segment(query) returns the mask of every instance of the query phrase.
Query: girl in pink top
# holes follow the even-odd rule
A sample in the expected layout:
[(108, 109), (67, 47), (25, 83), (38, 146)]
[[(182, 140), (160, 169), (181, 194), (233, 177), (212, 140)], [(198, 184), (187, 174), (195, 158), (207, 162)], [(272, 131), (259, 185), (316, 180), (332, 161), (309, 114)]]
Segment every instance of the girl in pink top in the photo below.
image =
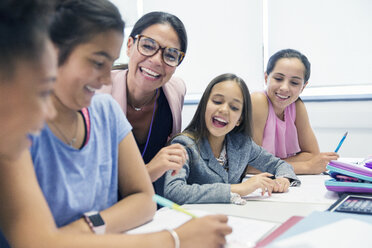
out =
[(277, 157), (284, 159), (295, 155), (301, 151), (299, 144), (297, 133), (297, 129), (295, 124), (296, 116), (296, 107), (295, 103), (291, 103), (289, 106), (284, 109), (284, 114), (285, 118), (282, 121), (276, 114), (273, 105), (270, 100), (265, 91), (265, 95), (267, 96), (268, 108), (268, 114), (266, 124), (264, 130), (262, 142), (262, 146), (268, 151), (273, 154)]
[[(294, 168), (296, 174), (318, 174), (325, 171), (327, 163), (331, 160), (336, 160), (339, 156), (334, 152), (330, 152), (320, 153), (318, 143), (314, 133), (310, 125), (306, 108), (299, 96), (308, 83), (310, 75), (310, 63), (306, 57), (298, 51), (291, 49), (287, 49), (279, 51), (270, 57), (265, 75), (265, 82), (267, 87), (265, 92), (257, 92), (252, 94), (253, 118), (253, 138), (256, 143), (262, 146), (271, 153), (290, 163)], [(250, 167), (247, 171), (254, 172)]]

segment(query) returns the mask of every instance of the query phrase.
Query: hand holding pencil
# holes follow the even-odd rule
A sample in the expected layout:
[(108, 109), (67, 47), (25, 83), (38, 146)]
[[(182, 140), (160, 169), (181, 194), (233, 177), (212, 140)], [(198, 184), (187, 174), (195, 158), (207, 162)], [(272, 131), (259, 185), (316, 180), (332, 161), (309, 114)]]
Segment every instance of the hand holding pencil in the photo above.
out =
[[(332, 153), (321, 153), (319, 154), (321, 157), (322, 155), (325, 160), (326, 161), (325, 166), (329, 163), (330, 160), (337, 160), (338, 158), (338, 153), (336, 158)], [(335, 153), (337, 153), (342, 145), (348, 134), (348, 131), (345, 132), (345, 133), (338, 144), (334, 152)], [(329, 175), (328, 174), (325, 170), (321, 173), (327, 175)]]
[(193, 214), (189, 212), (177, 204), (165, 198), (155, 194), (152, 199), (160, 205), (168, 207), (175, 210), (186, 214), (192, 217), (192, 219), (174, 230), (177, 234), (179, 238), (180, 245), (184, 248), (200, 248), (217, 247), (221, 247), (226, 244), (226, 240), (225, 236), (232, 232), (232, 228), (227, 225), (228, 218), (224, 215), (210, 215), (198, 218)]
[(179, 205), (167, 199), (156, 194), (153, 197), (153, 201), (160, 205), (164, 207), (168, 207), (168, 208), (176, 210), (180, 212), (182, 212), (192, 217), (192, 218), (196, 218), (197, 216), (189, 212), (183, 208)]

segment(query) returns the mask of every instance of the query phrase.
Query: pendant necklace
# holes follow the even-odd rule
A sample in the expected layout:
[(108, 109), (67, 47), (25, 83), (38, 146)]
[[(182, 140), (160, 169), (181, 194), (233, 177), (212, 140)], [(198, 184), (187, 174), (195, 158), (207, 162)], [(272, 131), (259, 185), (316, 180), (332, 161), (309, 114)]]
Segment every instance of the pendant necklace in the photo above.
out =
[(226, 143), (224, 142), (222, 150), (219, 156), (219, 158), (216, 158), (216, 159), (221, 166), (228, 172), (229, 168), (228, 164), (228, 160), (226, 150)]
[(129, 105), (136, 111), (141, 111), (143, 108), (145, 106), (151, 102), (154, 98), (154, 96), (155, 98), (158, 92), (158, 89), (156, 89), (155, 94), (147, 101), (140, 107), (137, 107), (128, 102)]
[(65, 143), (66, 143), (70, 146), (73, 146), (75, 143), (77, 139), (78, 120), (78, 117), (76, 117), (75, 120), (75, 129), (74, 136), (70, 139), (68, 139), (62, 131), (63, 130), (59, 129), (57, 125), (53, 122), (52, 121), (50, 122), (55, 128), (62, 137), (64, 139)]

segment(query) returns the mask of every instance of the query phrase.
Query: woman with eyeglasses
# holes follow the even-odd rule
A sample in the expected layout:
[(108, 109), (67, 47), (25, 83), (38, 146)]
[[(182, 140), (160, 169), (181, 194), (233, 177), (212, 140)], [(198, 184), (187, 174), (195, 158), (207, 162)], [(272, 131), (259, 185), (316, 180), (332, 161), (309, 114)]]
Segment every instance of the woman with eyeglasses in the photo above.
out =
[(179, 143), (165, 147), (170, 137), (181, 131), (181, 113), (186, 90), (184, 82), (178, 78), (172, 77), (177, 67), (182, 61), (185, 55), (187, 47), (187, 36), (185, 28), (181, 20), (172, 14), (161, 12), (150, 12), (139, 19), (134, 26), (127, 43), (127, 54), (129, 58), (128, 69), (123, 70), (123, 66), (112, 72), (113, 85), (103, 87), (102, 92), (110, 93), (119, 103), (133, 128), (133, 133), (143, 158), (157, 194), (163, 195), (164, 177), (161, 176), (167, 171), (172, 170), (175, 175), (182, 167), (186, 160), (186, 152)]

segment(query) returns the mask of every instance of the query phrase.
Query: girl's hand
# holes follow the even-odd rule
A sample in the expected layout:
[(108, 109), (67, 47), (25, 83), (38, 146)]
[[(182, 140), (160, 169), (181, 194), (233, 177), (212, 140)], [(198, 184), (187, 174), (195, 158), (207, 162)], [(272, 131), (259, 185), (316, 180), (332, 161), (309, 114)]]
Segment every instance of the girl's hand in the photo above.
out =
[(273, 175), (269, 173), (265, 172), (251, 177), (245, 181), (239, 184), (235, 184), (231, 185), (231, 191), (240, 195), (243, 196), (247, 195), (255, 191), (256, 189), (261, 188), (262, 190), (262, 196), (264, 195), (267, 190), (269, 196), (271, 196), (271, 194), (275, 185), (275, 181), (268, 177), (272, 177)]
[(227, 225), (228, 218), (224, 215), (212, 215), (193, 219), (181, 226), (175, 229), (180, 239), (180, 246), (183, 248), (218, 248), (223, 247), (226, 243), (225, 236), (232, 232), (232, 228)]
[(275, 184), (273, 190), (273, 192), (282, 193), (287, 191), (290, 185), (290, 182), (288, 178), (277, 178), (274, 180)]
[(326, 171), (326, 167), (328, 163), (332, 160), (336, 160), (340, 157), (339, 156), (337, 153), (333, 152), (323, 152), (316, 155), (311, 159), (308, 162), (309, 166), (308, 170), (312, 173), (309, 174), (319, 174), (325, 171)]
[(173, 170), (172, 176), (173, 175), (177, 174), (182, 167), (185, 163), (187, 158), (187, 153), (183, 146), (179, 144), (172, 144), (172, 145), (162, 148), (150, 162), (146, 166), (152, 182), (156, 181), (160, 177), (168, 170)]

